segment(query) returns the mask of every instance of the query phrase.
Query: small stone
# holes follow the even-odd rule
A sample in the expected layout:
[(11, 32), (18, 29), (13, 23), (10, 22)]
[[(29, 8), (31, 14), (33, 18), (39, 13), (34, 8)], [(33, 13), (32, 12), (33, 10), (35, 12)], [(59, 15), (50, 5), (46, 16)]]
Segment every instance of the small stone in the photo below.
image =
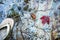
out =
[(58, 15), (55, 11), (54, 14), (54, 16), (57, 16)]
[(18, 10), (20, 11), (21, 9), (22, 8), (18, 6)]
[(36, 16), (33, 12), (31, 15), (32, 19), (36, 19)]
[(60, 4), (58, 7), (59, 11), (60, 9)]

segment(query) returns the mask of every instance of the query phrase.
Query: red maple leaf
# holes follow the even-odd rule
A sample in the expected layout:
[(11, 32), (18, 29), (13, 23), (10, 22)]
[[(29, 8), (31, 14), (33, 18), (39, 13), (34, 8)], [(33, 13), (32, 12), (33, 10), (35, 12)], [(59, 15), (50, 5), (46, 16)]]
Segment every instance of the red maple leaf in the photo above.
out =
[(50, 23), (50, 19), (49, 16), (43, 16), (40, 18), (42, 21), (43, 26), (45, 23), (49, 24)]

